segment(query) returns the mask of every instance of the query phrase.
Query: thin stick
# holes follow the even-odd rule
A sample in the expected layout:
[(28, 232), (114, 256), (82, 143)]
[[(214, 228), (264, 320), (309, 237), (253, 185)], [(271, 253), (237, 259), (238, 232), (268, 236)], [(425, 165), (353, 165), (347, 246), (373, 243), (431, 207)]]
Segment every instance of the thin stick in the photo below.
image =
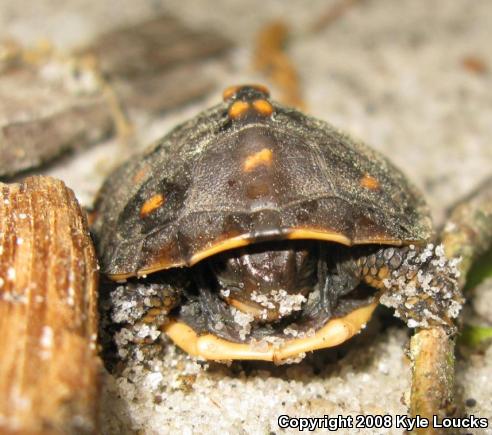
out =
[[(454, 341), (440, 326), (432, 328), (419, 330), (412, 338), (410, 344), (410, 354), (413, 362), (410, 412), (413, 417), (419, 415), (428, 419), (431, 424), (429, 428), (422, 428), (414, 431), (419, 434), (438, 434), (443, 432), (432, 426), (433, 416), (441, 418), (453, 411), (454, 381)], [(492, 178), (488, 178), (476, 191), (453, 208), (449, 220), (442, 232), (441, 239), (448, 258), (454, 258), (461, 257), (459, 287), (463, 289), (467, 275), (474, 260), (492, 247)]]
[(441, 239), (445, 249), (446, 256), (449, 258), (461, 257), (460, 270), (461, 274), (460, 281), (460, 285), (463, 289), (467, 274), (474, 261), (479, 257), (487, 252), (492, 246), (492, 177), (490, 177), (466, 198), (455, 206), (452, 211), (445, 227), (442, 232)]
[(410, 342), (410, 355), (413, 363), (410, 413), (414, 417), (418, 416), (426, 418), (430, 424), (428, 428), (419, 428), (414, 431), (418, 434), (439, 434), (440, 430), (433, 428), (433, 419), (436, 415), (440, 420), (448, 414), (453, 402), (454, 384), (454, 340), (450, 338), (444, 329), (439, 326), (427, 329), (423, 329), (414, 334)]
[(253, 67), (267, 76), (280, 90), (282, 94), (281, 101), (285, 104), (301, 109), (305, 109), (305, 104), (302, 97), (300, 80), (299, 75), (292, 61), (288, 55), (285, 47), (288, 39), (289, 29), (288, 25), (280, 21), (275, 21), (269, 23), (262, 28), (258, 34), (253, 55)]
[(315, 22), (311, 27), (311, 32), (316, 33), (324, 29), (334, 22), (341, 18), (350, 9), (355, 6), (355, 4), (362, 0), (341, 0), (333, 5), (323, 14)]

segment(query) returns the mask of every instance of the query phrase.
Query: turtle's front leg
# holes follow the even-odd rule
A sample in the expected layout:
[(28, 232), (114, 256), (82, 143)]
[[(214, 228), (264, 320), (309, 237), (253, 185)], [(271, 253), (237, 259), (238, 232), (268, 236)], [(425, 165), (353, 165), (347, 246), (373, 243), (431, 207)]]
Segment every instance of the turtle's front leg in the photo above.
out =
[(144, 349), (159, 348), (159, 346), (150, 346), (158, 340), (161, 334), (161, 326), (167, 322), (170, 311), (179, 304), (183, 292), (184, 282), (177, 276), (169, 282), (147, 282), (133, 281), (117, 286), (110, 294), (111, 301), (110, 322), (117, 325), (119, 329), (114, 335), (114, 340), (117, 347), (119, 357), (127, 358), (136, 351), (143, 351)]
[(443, 247), (439, 245), (428, 244), (424, 246), (412, 245), (400, 247), (382, 247), (371, 254), (359, 257), (357, 261), (361, 275), (361, 279), (369, 285), (383, 291), (380, 300), (382, 304), (395, 309), (395, 315), (405, 321), (409, 327), (425, 328), (431, 326), (444, 326), (450, 333), (455, 330), (453, 320), (458, 316), (463, 300), (458, 284), (459, 271), (457, 267), (459, 260), (450, 260), (445, 257)]
[(431, 424), (428, 429), (418, 429), (418, 433), (438, 434), (440, 430), (432, 427), (433, 416), (443, 417), (452, 413), (454, 389), (454, 340), (451, 336), (457, 331), (453, 320), (457, 317), (463, 303), (460, 281), (460, 259), (449, 259), (445, 256), (443, 246), (429, 244), (425, 246), (391, 247), (381, 248), (371, 255), (361, 257), (357, 260), (365, 282), (383, 291), (380, 301), (387, 306), (395, 308), (396, 315), (406, 321), (409, 327), (417, 327), (417, 333), (412, 337), (410, 345), (410, 357), (412, 361), (412, 382), (411, 401), (409, 409), (411, 415), (425, 417)]

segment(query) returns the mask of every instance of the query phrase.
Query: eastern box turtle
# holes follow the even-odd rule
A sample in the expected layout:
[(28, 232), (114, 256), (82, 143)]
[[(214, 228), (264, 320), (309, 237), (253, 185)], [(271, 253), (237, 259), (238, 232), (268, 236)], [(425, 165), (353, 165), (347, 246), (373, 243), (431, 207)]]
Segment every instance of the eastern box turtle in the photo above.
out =
[[(433, 232), (426, 203), (413, 185), (383, 156), (319, 120), (272, 101), (266, 88), (258, 85), (233, 86), (224, 91), (223, 102), (175, 128), (142, 155), (131, 159), (109, 176), (96, 201), (93, 230), (104, 274), (114, 281), (129, 281), (123, 289), (134, 307), (140, 297), (141, 319), (156, 322), (181, 349), (208, 360), (252, 359), (278, 362), (293, 360), (312, 350), (338, 345), (363, 329), (381, 298), (413, 327), (435, 323), (450, 326), (462, 303), (454, 282), (453, 265), (447, 264), (441, 248), (428, 244)], [(138, 278), (145, 280), (150, 293), (136, 291)]]

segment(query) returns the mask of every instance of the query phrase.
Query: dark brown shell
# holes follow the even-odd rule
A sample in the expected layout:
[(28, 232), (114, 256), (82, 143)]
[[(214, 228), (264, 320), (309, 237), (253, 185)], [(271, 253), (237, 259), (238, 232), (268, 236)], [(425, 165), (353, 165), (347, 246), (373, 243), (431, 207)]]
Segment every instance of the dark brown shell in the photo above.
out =
[(142, 155), (131, 159), (112, 174), (103, 186), (96, 203), (96, 219), (93, 227), (104, 273), (118, 279), (178, 266), (190, 265), (217, 252), (265, 239), (309, 238), (334, 241), (349, 245), (375, 243), (398, 245), (424, 241), (430, 237), (431, 223), (425, 201), (399, 170), (381, 155), (323, 122), (270, 101), (274, 110), (272, 116), (240, 117), (233, 118), (227, 101), (205, 111), (172, 131)]

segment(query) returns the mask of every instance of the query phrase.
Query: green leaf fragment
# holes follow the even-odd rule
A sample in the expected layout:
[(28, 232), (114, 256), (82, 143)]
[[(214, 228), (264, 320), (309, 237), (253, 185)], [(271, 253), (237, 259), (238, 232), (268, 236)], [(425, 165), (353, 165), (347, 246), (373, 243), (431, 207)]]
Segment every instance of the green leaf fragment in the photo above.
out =
[(469, 290), (474, 288), (487, 278), (492, 276), (492, 250), (491, 250), (477, 260), (473, 265), (469, 273), (468, 272), (467, 280), (465, 288), (465, 292)]
[(492, 339), (492, 327), (486, 327), (469, 325), (465, 325), (461, 334), (460, 339), (461, 343), (467, 346), (472, 347), (476, 347), (485, 341)]

